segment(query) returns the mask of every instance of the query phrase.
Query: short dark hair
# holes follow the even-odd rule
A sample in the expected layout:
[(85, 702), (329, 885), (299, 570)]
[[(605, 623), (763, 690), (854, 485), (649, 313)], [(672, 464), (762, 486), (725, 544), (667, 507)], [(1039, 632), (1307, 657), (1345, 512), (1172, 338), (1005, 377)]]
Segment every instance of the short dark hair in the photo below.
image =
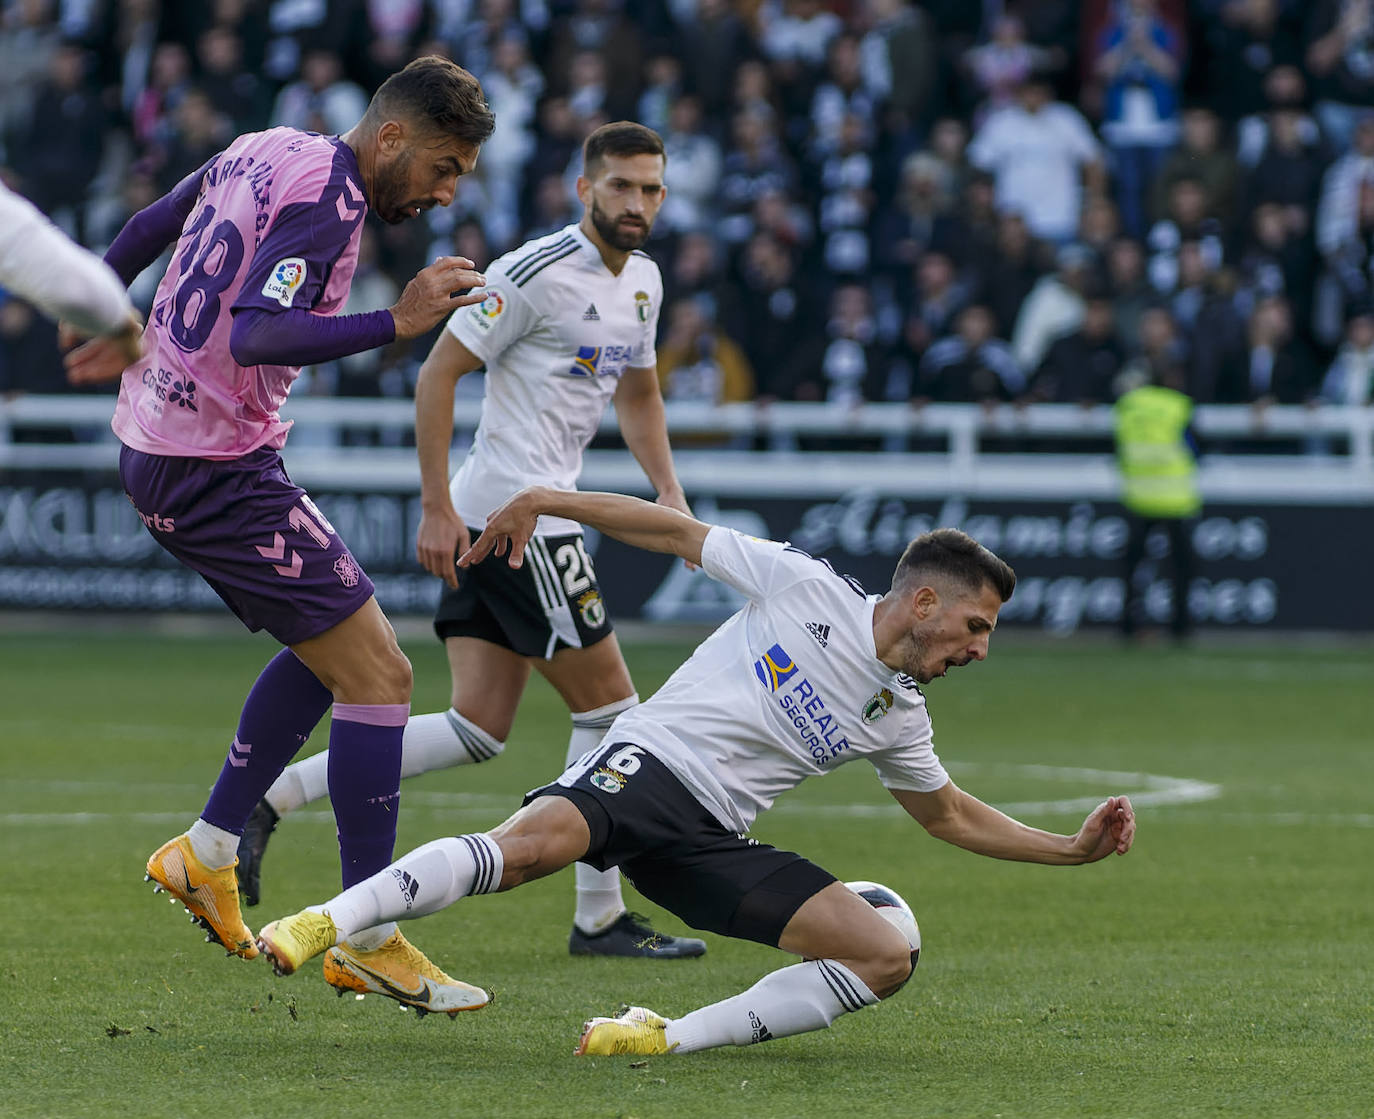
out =
[(632, 121), (617, 121), (600, 126), (588, 135), (583, 145), (583, 174), (589, 178), (594, 178), (606, 156), (626, 157), (643, 154), (656, 155), (667, 159), (662, 137), (651, 128)]
[(986, 584), (995, 590), (1003, 603), (1010, 599), (1016, 584), (1016, 575), (1010, 566), (963, 531), (952, 528), (940, 528), (920, 535), (910, 542), (895, 568), (892, 583), (894, 589), (903, 584), (930, 575), (943, 576), (957, 581), (967, 588), (976, 591)]
[(423, 128), (457, 140), (467, 146), (478, 147), (490, 137), (495, 127), (495, 118), (477, 78), (450, 60), (436, 55), (427, 55), (416, 59), (386, 79), (371, 100), (367, 114), (377, 126), (389, 119), (406, 118)]

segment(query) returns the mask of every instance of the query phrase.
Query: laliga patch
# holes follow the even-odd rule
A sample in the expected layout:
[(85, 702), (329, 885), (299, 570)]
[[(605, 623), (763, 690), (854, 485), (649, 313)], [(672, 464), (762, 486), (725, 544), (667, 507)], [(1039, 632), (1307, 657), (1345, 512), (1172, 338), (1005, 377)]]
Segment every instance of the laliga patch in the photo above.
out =
[(505, 309), (506, 300), (496, 288), (488, 288), (484, 299), (481, 303), (474, 305), (470, 313), (471, 319), (480, 327), (485, 330), (490, 329)]
[(262, 289), (262, 295), (275, 300), (284, 308), (291, 308), (296, 293), (303, 283), (306, 275), (306, 262), (301, 258), (286, 258), (276, 264)]

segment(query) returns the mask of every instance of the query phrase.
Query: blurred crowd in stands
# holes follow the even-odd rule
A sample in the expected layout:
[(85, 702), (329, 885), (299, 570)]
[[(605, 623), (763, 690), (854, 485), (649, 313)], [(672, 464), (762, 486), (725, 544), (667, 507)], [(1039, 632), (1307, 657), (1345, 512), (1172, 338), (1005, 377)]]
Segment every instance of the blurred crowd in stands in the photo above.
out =
[[(452, 207), (393, 228), (369, 222), (348, 311), (387, 306), (418, 267), (442, 252), (485, 262), (581, 216), (574, 192), (583, 135), (607, 119), (636, 118), (665, 136), (669, 193), (649, 247), (666, 277), (658, 353), (666, 397), (691, 400), (966, 401), (1105, 402), (1165, 369), (1181, 371), (1196, 401), (1369, 404), (1374, 397), (1374, 0), (400, 0), (0, 0), (0, 173), (84, 243), (101, 250), (127, 219), (241, 132), (282, 124), (336, 134), (354, 124), (380, 80), (419, 53), (445, 53), (480, 77), (497, 117), (497, 130)], [(0, 392), (61, 390), (52, 327), (13, 299), (0, 306)], [(307, 392), (407, 396), (429, 339), (310, 371)], [(135, 301), (147, 308), (161, 266), (135, 285)]]

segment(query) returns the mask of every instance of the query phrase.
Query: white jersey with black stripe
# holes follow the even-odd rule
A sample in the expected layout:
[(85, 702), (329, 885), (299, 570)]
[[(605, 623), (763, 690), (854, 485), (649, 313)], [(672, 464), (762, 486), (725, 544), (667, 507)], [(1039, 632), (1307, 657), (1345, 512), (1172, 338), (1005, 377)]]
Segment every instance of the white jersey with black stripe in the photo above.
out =
[[(852, 759), (867, 758), (887, 788), (933, 792), (950, 780), (936, 755), (924, 696), (914, 681), (878, 660), (872, 625), (876, 598), (823, 562), (780, 542), (764, 541), (715, 525), (702, 546), (702, 568), (744, 594), (750, 601), (706, 640), (652, 697), (617, 718), (604, 742), (625, 741), (644, 748), (663, 761), (725, 827), (742, 833), (778, 796), (808, 777), (824, 775)], [(576, 764), (559, 782), (570, 785), (579, 773)]]
[[(655, 339), (663, 285), (657, 264), (643, 252), (632, 252), (619, 276), (611, 273), (592, 243), (575, 223), (504, 255), (486, 268), (486, 300), (451, 315), (446, 329), (487, 367), (483, 413), (470, 453), (452, 479), (450, 489), (456, 511), (468, 526), (482, 528), (490, 512), (525, 486), (537, 484), (564, 490), (575, 489), (585, 451), (626, 368), (653, 367)], [(577, 523), (546, 515), (539, 519), (536, 535), (559, 535), (582, 531)]]

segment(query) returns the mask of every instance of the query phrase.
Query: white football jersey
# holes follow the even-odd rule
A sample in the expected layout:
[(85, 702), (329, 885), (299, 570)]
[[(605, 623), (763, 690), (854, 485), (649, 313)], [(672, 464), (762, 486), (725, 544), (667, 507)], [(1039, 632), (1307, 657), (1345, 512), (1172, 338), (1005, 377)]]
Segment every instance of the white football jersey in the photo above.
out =
[[(764, 541), (715, 525), (705, 539), (701, 558), (705, 572), (742, 592), (750, 602), (714, 632), (651, 698), (617, 718), (603, 742), (631, 741), (657, 756), (727, 828), (742, 833), (785, 790), (862, 756), (871, 762), (887, 788), (933, 792), (950, 780), (933, 749), (932, 730), (923, 695), (912, 678), (894, 671), (878, 659), (871, 624), (877, 599), (825, 563), (783, 543)], [(576, 762), (559, 781), (570, 786), (586, 765)]]
[[(525, 486), (539, 484), (563, 490), (575, 489), (585, 450), (625, 369), (655, 366), (654, 346), (663, 288), (658, 265), (643, 252), (633, 251), (618, 277), (609, 271), (595, 246), (575, 224), (506, 253), (487, 268), (486, 300), (453, 313), (446, 327), (451, 334), (486, 365), (484, 410), (469, 455), (452, 479), (450, 489), (456, 513), (471, 527), (481, 528), (492, 511)], [(544, 515), (538, 521), (537, 535), (580, 533), (580, 524)]]

